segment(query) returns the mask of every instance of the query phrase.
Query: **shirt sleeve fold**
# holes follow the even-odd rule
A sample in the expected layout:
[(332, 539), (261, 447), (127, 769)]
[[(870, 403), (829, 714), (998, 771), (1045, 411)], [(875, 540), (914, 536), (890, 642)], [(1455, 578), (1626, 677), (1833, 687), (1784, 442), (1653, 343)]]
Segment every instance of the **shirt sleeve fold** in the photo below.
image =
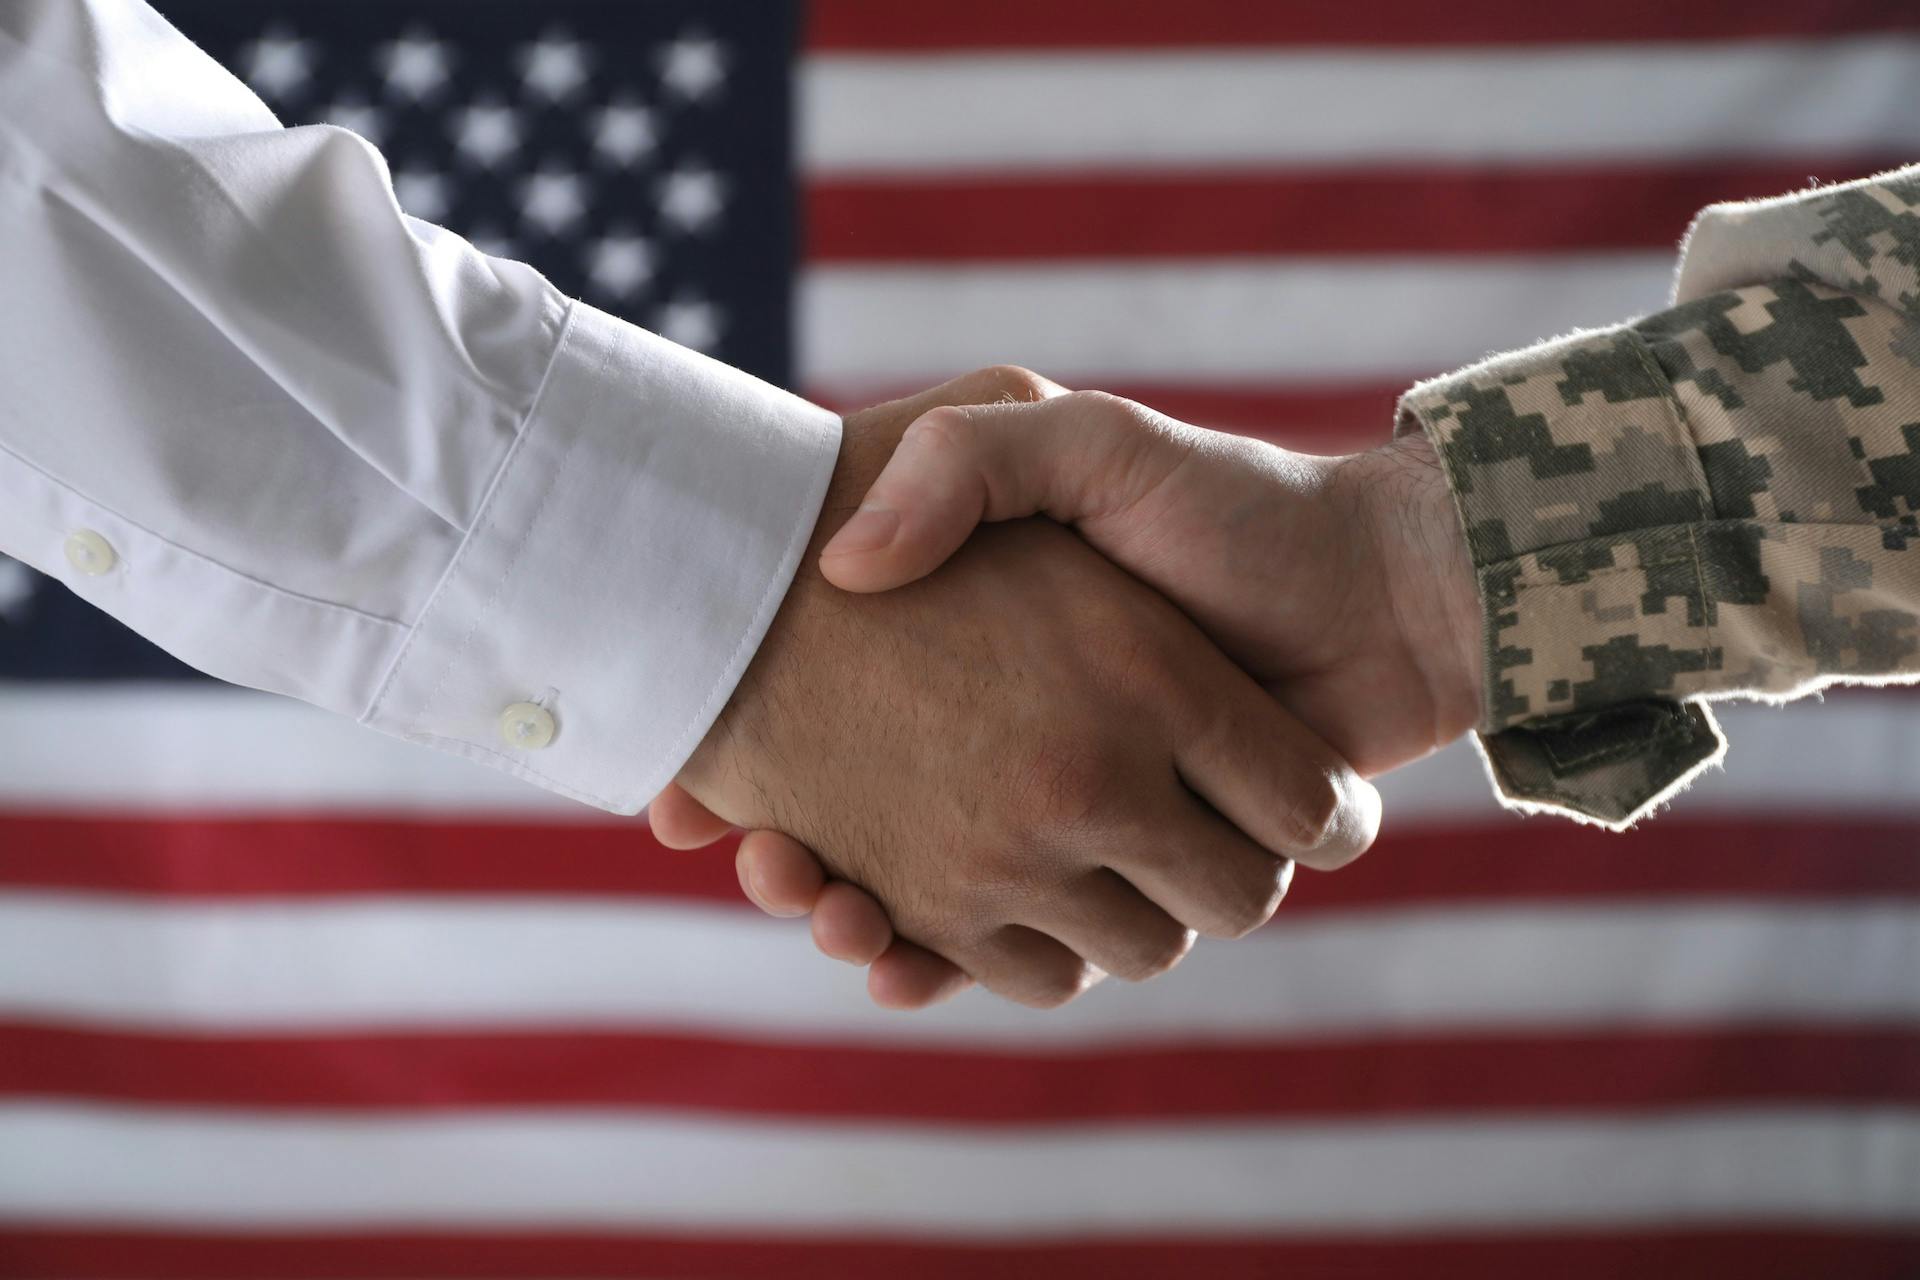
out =
[(1920, 260), (1920, 185), (1914, 171), (1792, 198), (1706, 210), (1691, 237), (1674, 306), (1638, 321), (1546, 342), (1414, 387), (1401, 402), (1400, 430), (1426, 429), (1443, 461), (1474, 559), (1483, 608), (1486, 699), (1478, 732), (1496, 783), (1508, 801), (1623, 826), (1720, 758), (1724, 745), (1704, 701), (1730, 697), (1791, 698), (1838, 681), (1878, 682), (1920, 679), (1920, 327), (1915, 324), (1915, 263)]
[(284, 128), (254, 94), (139, 0), (12, 0), (0, 9), (0, 546), (191, 664), (222, 679), (296, 697), (616, 812), (634, 813), (672, 776), (723, 707), (779, 605), (812, 529), (838, 452), (837, 416), (563, 295), (537, 273), (399, 210), (384, 157), (361, 137), (331, 126)]
[[(372, 727), (442, 748), (614, 812), (634, 813), (672, 778), (726, 703), (786, 593), (821, 506), (839, 446), (839, 418), (750, 377), (580, 303), (575, 305), (545, 385), (468, 534), (421, 613), (363, 720)], [(514, 745), (501, 731), (502, 715), (515, 704), (538, 705), (553, 718), (553, 739), (535, 751)]]

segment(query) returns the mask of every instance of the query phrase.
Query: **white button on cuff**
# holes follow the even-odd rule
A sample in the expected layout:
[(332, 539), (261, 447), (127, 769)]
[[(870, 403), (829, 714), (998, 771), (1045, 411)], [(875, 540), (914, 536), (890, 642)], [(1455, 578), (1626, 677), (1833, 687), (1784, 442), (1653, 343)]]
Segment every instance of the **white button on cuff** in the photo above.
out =
[(80, 529), (70, 535), (64, 545), (65, 555), (71, 566), (79, 573), (90, 576), (99, 576), (111, 572), (117, 564), (117, 554), (110, 543), (98, 532), (88, 529)]
[(522, 750), (539, 750), (549, 745), (556, 734), (556, 722), (551, 713), (535, 703), (518, 702), (507, 707), (500, 718), (500, 734), (509, 747)]

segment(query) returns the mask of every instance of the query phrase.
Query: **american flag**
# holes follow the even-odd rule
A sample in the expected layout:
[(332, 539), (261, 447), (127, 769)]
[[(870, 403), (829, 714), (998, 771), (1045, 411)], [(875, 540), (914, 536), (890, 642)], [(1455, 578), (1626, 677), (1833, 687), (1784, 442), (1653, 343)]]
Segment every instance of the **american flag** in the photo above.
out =
[[(0, 561), (0, 1266), (6, 1277), (1382, 1276), (1920, 1276), (1920, 703), (1891, 691), (1727, 712), (1732, 762), (1628, 838), (1499, 812), (1464, 744), (1386, 779), (1387, 833), (1366, 861), (1334, 877), (1302, 876), (1276, 923), (1242, 944), (1204, 946), (1169, 978), (1038, 1015), (974, 995), (917, 1017), (869, 1008), (858, 974), (812, 954), (803, 927), (746, 908), (724, 853), (667, 853), (644, 830), (287, 702), (203, 682), (18, 565)], [(999, 360), (1139, 397), (1184, 417), (1326, 450), (1381, 440), (1393, 394), (1411, 379), (1550, 333), (1657, 308), (1694, 207), (1868, 172), (1920, 154), (1920, 12), (1907, 0), (1312, 2), (609, 0), (160, 0), (160, 8), (295, 122), (343, 123), (385, 147), (403, 208), (533, 263), (568, 291), (842, 408)]]

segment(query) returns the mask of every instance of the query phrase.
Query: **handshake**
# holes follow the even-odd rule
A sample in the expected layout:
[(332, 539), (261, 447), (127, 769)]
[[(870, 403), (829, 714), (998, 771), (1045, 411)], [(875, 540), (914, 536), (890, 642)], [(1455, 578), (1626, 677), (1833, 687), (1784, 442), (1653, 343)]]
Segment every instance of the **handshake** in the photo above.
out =
[(746, 894), (773, 915), (812, 915), (815, 943), (828, 955), (867, 966), (873, 1000), (897, 1009), (927, 1006), (976, 982), (1023, 1005), (1059, 1006), (1108, 974), (1143, 981), (1177, 965), (1198, 934), (1233, 939), (1269, 920), (1298, 864), (1328, 872), (1364, 853), (1379, 827), (1379, 796), (1365, 779), (1422, 756), (1471, 728), (1480, 708), (1480, 615), (1466, 542), (1433, 446), (1418, 434), (1352, 457), (1317, 457), (1189, 426), (1112, 395), (1066, 390), (1024, 369), (996, 368), (848, 417), (836, 475), (812, 547), (762, 648), (705, 741), (650, 812), (657, 837), (674, 848), (699, 847), (746, 826), (737, 861)]

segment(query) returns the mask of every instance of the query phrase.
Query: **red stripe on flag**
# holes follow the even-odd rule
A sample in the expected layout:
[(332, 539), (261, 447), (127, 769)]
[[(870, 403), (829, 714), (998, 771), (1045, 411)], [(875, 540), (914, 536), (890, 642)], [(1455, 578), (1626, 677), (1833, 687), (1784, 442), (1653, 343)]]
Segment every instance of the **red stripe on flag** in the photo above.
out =
[(813, 180), (805, 191), (805, 255), (810, 263), (1070, 260), (1157, 257), (1494, 254), (1674, 247), (1698, 210), (1711, 203), (1777, 195), (1820, 181), (1851, 180), (1894, 166), (1896, 158), (1823, 157), (1794, 162), (1413, 171), (1291, 171), (1283, 173), (1073, 173), (1064, 175), (946, 174), (929, 178), (885, 176)]
[(667, 850), (643, 823), (443, 822), (320, 814), (264, 818), (193, 817), (120, 818), (78, 814), (0, 813), (0, 887), (207, 898), (361, 895), (395, 895), (635, 896), (744, 902), (732, 866), (733, 840), (700, 852)]
[(380, 1110), (631, 1107), (794, 1117), (1015, 1125), (1046, 1121), (1158, 1121), (1213, 1118), (1372, 1116), (1435, 1112), (1604, 1111), (1737, 1103), (1920, 1105), (1920, 1031), (1865, 1028), (1691, 1029), (1611, 1034), (1503, 1035), (1220, 1043), (1014, 1054), (974, 1049), (904, 1049), (585, 1031), (240, 1036), (122, 1032), (16, 1022), (0, 1024), (0, 1096), (214, 1107)]
[(1259, 45), (1451, 46), (1562, 43), (1708, 41), (1920, 30), (1920, 10), (1897, 0), (1701, 0), (1677, 5), (1667, 0), (1618, 0), (1606, 5), (1513, 4), (1510, 0), (1470, 0), (1441, 6), (1418, 0), (1378, 0), (1368, 5), (1319, 0), (1267, 4), (1233, 0), (972, 0), (966, 4), (887, 4), (864, 0), (813, 0), (806, 39), (809, 52), (920, 52), (982, 50), (1122, 49)]
[[(742, 903), (728, 843), (692, 853), (666, 850), (640, 825), (435, 824), (375, 819), (117, 819), (83, 816), (0, 814), (0, 888), (211, 898), (406, 894), (641, 897)], [(1564, 822), (1508, 820), (1465, 827), (1389, 830), (1369, 857), (1335, 875), (1300, 874), (1287, 907), (1290, 911), (1578, 898), (1711, 897), (1911, 899), (1920, 895), (1920, 823), (1906, 818), (1785, 817), (1711, 822), (1669, 817), (1624, 836)]]
[(1891, 901), (1920, 898), (1920, 823), (1908, 818), (1841, 822), (1785, 815), (1774, 818), (1716, 821), (1669, 817), (1624, 835), (1554, 819), (1492, 827), (1388, 831), (1369, 856), (1333, 875), (1303, 870), (1295, 877), (1287, 905), (1292, 910), (1364, 908), (1389, 905), (1561, 900), (1579, 898), (1645, 898), (1674, 901), (1706, 897), (1742, 897), (1787, 900), (1851, 897)]
[(1894, 1229), (1795, 1230), (1736, 1224), (1667, 1230), (1546, 1232), (1506, 1236), (1442, 1234), (1392, 1238), (1235, 1239), (1150, 1237), (1113, 1241), (1002, 1245), (821, 1236), (452, 1232), (191, 1234), (104, 1225), (81, 1228), (0, 1227), (0, 1263), (6, 1274), (50, 1280), (101, 1280), (137, 1276), (152, 1280), (324, 1280), (573, 1277), (592, 1278), (781, 1276), (791, 1280), (978, 1280), (980, 1276), (1128, 1280), (1205, 1277), (1209, 1280), (1269, 1280), (1273, 1276), (1414, 1277), (1469, 1275), (1485, 1280), (1617, 1280), (1623, 1276), (1737, 1276), (1744, 1280), (1803, 1280), (1810, 1276), (1871, 1280), (1909, 1280), (1920, 1271), (1920, 1232)]

